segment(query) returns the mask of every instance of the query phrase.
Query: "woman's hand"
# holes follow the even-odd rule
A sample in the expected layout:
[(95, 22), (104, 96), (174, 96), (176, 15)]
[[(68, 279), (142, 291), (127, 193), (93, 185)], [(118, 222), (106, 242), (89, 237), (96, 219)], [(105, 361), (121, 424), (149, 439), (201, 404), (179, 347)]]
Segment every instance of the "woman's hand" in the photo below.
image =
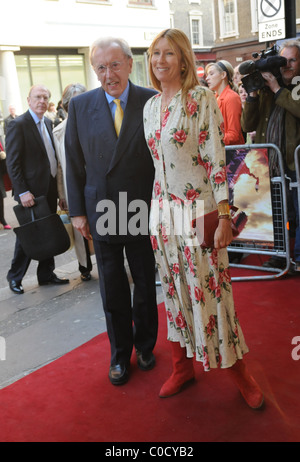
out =
[(233, 239), (233, 237), (231, 225), (231, 220), (230, 220), (226, 218), (220, 218), (219, 220), (219, 224), (215, 232), (214, 239), (214, 247), (218, 250), (224, 248), (225, 248), (230, 244)]

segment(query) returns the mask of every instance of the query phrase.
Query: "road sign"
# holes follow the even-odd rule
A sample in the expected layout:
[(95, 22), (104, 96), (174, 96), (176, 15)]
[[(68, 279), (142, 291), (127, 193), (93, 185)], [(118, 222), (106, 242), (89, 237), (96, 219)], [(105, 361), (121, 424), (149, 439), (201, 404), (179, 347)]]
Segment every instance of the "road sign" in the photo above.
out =
[(258, 23), (273, 21), (280, 19), (284, 19), (285, 17), (285, 4), (284, 0), (259, 0), (258, 13)]
[(198, 78), (202, 78), (203, 77), (205, 72), (203, 67), (198, 67), (197, 70), (197, 74)]
[(267, 22), (259, 24), (259, 42), (264, 42), (281, 40), (285, 38), (286, 34), (286, 32), (285, 19), (279, 19), (281, 20), (270, 21), (272, 22)]
[(259, 42), (277, 41), (285, 38), (286, 34), (285, 13), (285, 0), (259, 0), (258, 14), (259, 32)]

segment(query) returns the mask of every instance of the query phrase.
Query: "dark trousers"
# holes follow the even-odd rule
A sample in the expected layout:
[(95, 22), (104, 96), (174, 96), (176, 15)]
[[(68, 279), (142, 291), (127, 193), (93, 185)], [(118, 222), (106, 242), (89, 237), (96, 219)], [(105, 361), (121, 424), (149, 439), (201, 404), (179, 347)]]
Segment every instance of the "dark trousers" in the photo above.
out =
[[(20, 284), (28, 268), (31, 261), (24, 252), (22, 247), (18, 238), (16, 239), (14, 254), (10, 269), (7, 275), (8, 280), (14, 280)], [(38, 263), (37, 272), (37, 277), (39, 282), (45, 282), (49, 280), (53, 274), (55, 266), (53, 257), (50, 259), (45, 260)]]
[[(156, 298), (155, 273), (155, 262), (150, 238), (146, 238), (132, 242), (112, 244), (94, 240), (94, 245), (99, 274), (100, 290), (106, 319), (107, 329), (111, 347), (111, 365), (120, 364), (129, 364), (133, 346), (146, 355), (152, 352), (156, 342), (158, 326), (158, 318)], [(133, 296), (132, 298), (129, 282), (124, 265), (124, 250), (127, 259), (134, 285)]]
[(90, 273), (93, 267), (90, 255), (90, 252), (88, 242), (85, 238), (84, 241), (84, 243), (86, 255), (87, 265), (86, 267), (82, 265), (79, 262), (79, 270), (82, 275), (86, 275), (86, 274)]
[[(7, 275), (8, 280), (14, 280), (20, 284), (28, 268), (31, 261), (24, 252), (22, 247), (18, 238), (16, 240), (14, 254), (10, 269)], [(53, 274), (54, 269), (55, 267), (54, 258), (52, 258), (39, 262), (37, 270), (37, 277), (39, 282), (45, 282), (49, 280)], [(51, 177), (49, 186), (49, 190), (47, 195), (47, 199), (51, 213), (55, 213), (57, 209), (57, 185), (56, 178)]]

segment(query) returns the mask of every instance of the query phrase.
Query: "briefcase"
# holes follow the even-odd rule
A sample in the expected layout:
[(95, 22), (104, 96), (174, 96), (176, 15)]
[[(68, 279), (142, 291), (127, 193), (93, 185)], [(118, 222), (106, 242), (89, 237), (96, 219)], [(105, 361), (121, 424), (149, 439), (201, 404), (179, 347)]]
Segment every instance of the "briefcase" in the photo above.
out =
[[(18, 219), (18, 214), (19, 216), (20, 220), (26, 220), (26, 222), (18, 227), (14, 228), (14, 231), (17, 236), (26, 255), (33, 260), (42, 261), (66, 252), (70, 246), (70, 238), (58, 214), (50, 214), (41, 218), (37, 218), (36, 214), (37, 210), (41, 213), (45, 213), (47, 208), (42, 208), (42, 211), (34, 206), (26, 209), (26, 213), (18, 209), (16, 213)], [(28, 212), (30, 216), (30, 221), (27, 221), (27, 213)]]
[(34, 199), (35, 203), (33, 207), (25, 207), (20, 204), (15, 205), (13, 208), (14, 212), (19, 223), (19, 225), (23, 225), (32, 221), (32, 210), (34, 213), (34, 218), (37, 219), (43, 218), (52, 214), (49, 207), (48, 202), (45, 196), (41, 196)]

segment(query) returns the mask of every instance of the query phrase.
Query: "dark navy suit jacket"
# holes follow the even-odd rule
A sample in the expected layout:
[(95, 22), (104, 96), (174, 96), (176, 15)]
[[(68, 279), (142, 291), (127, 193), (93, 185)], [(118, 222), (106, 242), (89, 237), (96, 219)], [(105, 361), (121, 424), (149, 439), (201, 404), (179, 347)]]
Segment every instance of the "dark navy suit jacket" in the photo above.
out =
[[(17, 201), (20, 201), (19, 194), (29, 191), (36, 197), (43, 196), (47, 196), (51, 176), (49, 159), (42, 139), (36, 124), (29, 111), (28, 111), (10, 122), (6, 136), (7, 168), (9, 176), (12, 182), (14, 192), (14, 196)], [(45, 117), (44, 119), (54, 147), (52, 132), (52, 124), (50, 120)]]
[[(119, 139), (116, 134), (110, 109), (103, 88), (98, 88), (75, 97), (70, 101), (65, 141), (67, 170), (67, 182), (70, 216), (87, 216), (93, 238), (112, 242), (120, 242), (138, 238), (143, 236), (133, 236), (129, 233), (120, 235), (117, 228), (117, 235), (98, 235), (96, 228), (96, 224), (102, 212), (97, 212), (97, 204), (104, 200), (112, 201), (116, 208), (116, 218), (119, 214), (119, 192), (126, 193), (127, 203), (138, 199), (146, 202), (149, 211), (154, 177), (154, 168), (152, 159), (144, 137), (143, 118), (143, 109), (147, 100), (156, 93), (154, 90), (143, 88), (130, 83), (130, 88)], [(132, 214), (128, 214), (129, 221)]]

